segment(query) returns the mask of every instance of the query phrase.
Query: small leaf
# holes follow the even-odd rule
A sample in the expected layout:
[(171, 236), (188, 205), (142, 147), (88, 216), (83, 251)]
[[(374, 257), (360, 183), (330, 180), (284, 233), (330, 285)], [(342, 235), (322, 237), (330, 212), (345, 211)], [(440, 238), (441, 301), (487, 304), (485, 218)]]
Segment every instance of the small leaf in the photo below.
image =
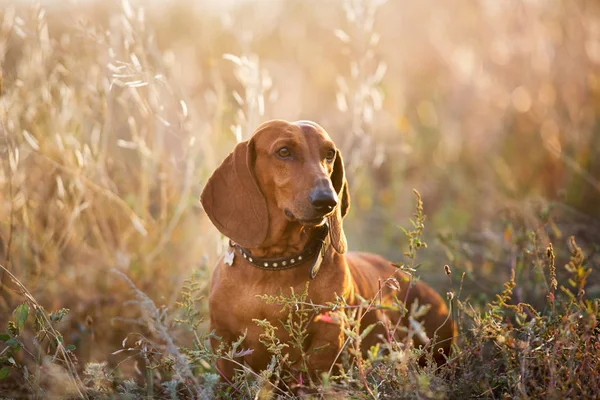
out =
[(10, 368), (6, 366), (0, 369), (0, 380), (3, 379), (4, 379), (8, 376), (10, 372)]
[(20, 333), (24, 328), (24, 326), (28, 316), (29, 309), (28, 305), (24, 304), (21, 304), (14, 310), (13, 315), (15, 319), (15, 321), (19, 331)]
[(353, 331), (350, 330), (346, 328), (343, 328), (343, 331), (345, 335), (355, 340), (358, 339), (358, 335)]
[(18, 351), (20, 348), (20, 344), (16, 338), (11, 338), (5, 342), (6, 344), (7, 345), (15, 351)]
[(70, 351), (74, 351), (76, 348), (76, 346), (72, 344), (70, 344), (66, 346), (66, 349)]
[(254, 350), (252, 349), (242, 349), (241, 351), (237, 351), (233, 352), (232, 356), (235, 358), (240, 357), (244, 357), (252, 354)]
[(370, 324), (370, 325), (366, 327), (360, 335), (360, 338), (363, 339), (375, 328), (376, 324), (375, 322), (374, 324)]
[(63, 308), (54, 312), (50, 315), (50, 320), (53, 322), (58, 322), (62, 320), (70, 311), (69, 309)]

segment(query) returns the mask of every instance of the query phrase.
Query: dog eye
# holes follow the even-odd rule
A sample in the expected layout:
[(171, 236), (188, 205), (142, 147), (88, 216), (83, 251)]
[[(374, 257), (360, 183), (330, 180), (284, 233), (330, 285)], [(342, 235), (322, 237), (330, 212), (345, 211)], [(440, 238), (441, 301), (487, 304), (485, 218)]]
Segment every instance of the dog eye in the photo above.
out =
[(290, 151), (287, 147), (283, 147), (277, 151), (277, 155), (281, 158), (288, 158), (291, 156), (291, 152)]
[(327, 161), (332, 162), (335, 157), (335, 150), (331, 149), (329, 149), (326, 155), (326, 157)]

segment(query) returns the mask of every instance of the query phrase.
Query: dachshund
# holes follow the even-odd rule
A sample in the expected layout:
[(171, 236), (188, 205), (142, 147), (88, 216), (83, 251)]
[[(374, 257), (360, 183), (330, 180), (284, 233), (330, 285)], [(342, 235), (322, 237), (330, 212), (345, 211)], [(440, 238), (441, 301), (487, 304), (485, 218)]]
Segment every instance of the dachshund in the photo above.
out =
[[(421, 335), (414, 335), (416, 344), (424, 345), (435, 337), (434, 356), (441, 365), (449, 354), (455, 335), (455, 327), (444, 300), (437, 292), (421, 281), (411, 284), (407, 274), (379, 256), (367, 253), (347, 252), (347, 242), (342, 222), (349, 210), (350, 199), (342, 156), (330, 137), (322, 127), (311, 121), (288, 122), (281, 120), (272, 120), (259, 126), (249, 139), (238, 144), (209, 178), (201, 195), (201, 204), (213, 224), (229, 241), (229, 248), (215, 268), (210, 286), (209, 309), (213, 348), (221, 342), (230, 343), (245, 335), (242, 347), (251, 350), (243, 352), (234, 362), (223, 358), (217, 360), (217, 368), (223, 379), (231, 380), (237, 367), (245, 364), (256, 372), (266, 369), (273, 357), (260, 340), (264, 332), (253, 320), (267, 320), (278, 329), (274, 332), (282, 343), (290, 342), (290, 337), (279, 321), (286, 320), (280, 305), (266, 303), (259, 295), (277, 295), (303, 292), (309, 280), (307, 302), (324, 305), (342, 297), (348, 305), (357, 305), (361, 299), (379, 299), (376, 303), (391, 304), (395, 297), (405, 300), (407, 309), (415, 301), (430, 308), (420, 320)], [(315, 318), (307, 326), (304, 354), (310, 354), (307, 364), (310, 376), (318, 379), (319, 374), (334, 368), (345, 340), (342, 325)], [(386, 337), (385, 324), (409, 326), (409, 318), (396, 310), (382, 312), (382, 307), (366, 312), (360, 326), (376, 325), (361, 342), (365, 351)], [(293, 368), (300, 368), (301, 350), (289, 346), (284, 349)], [(400, 340), (406, 336), (406, 330), (397, 329), (395, 339)], [(397, 285), (384, 284), (390, 278), (395, 278)]]

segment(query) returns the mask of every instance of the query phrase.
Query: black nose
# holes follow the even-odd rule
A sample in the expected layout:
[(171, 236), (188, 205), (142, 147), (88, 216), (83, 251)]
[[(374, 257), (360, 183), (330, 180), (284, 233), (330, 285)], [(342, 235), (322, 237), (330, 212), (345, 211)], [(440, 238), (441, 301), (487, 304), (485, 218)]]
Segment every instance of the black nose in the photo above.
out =
[(312, 191), (309, 198), (311, 203), (316, 210), (322, 212), (326, 213), (333, 210), (337, 205), (338, 201), (337, 196), (332, 190), (327, 190), (319, 188)]

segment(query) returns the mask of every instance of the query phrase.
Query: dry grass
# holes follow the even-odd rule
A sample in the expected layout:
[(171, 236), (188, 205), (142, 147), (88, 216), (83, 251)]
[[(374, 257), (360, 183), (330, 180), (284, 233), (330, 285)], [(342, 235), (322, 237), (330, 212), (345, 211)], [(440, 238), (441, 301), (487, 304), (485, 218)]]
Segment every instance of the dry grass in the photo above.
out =
[[(346, 154), (354, 207), (345, 225), (351, 248), (378, 252), (418, 270), (420, 276), (451, 297), (461, 328), (460, 351), (443, 371), (417, 368), (418, 354), (389, 345), (389, 358), (364, 360), (360, 366), (347, 364), (346, 376), (325, 381), (320, 392), (357, 397), (534, 397), (538, 395), (552, 398), (598, 396), (600, 388), (593, 376), (600, 354), (597, 331), (600, 260), (600, 6), (593, 2), (567, 0), (498, 2), (462, 0), (444, 2), (318, 1), (244, 2), (226, 7), (214, 2), (85, 2), (67, 5), (52, 1), (39, 6), (4, 0), (0, 12), (0, 319), (5, 344), (0, 355), (0, 392), (16, 395), (100, 397), (106, 395), (208, 397), (216, 393), (235, 393), (251, 397), (274, 390), (249, 371), (240, 375), (235, 389), (219, 387), (211, 363), (216, 354), (204, 347), (207, 286), (212, 266), (225, 244), (202, 212), (197, 199), (204, 181), (235, 142), (246, 138), (258, 123), (269, 118), (311, 119), (323, 124)], [(411, 187), (421, 192), (428, 225), (406, 233), (396, 227), (412, 214)], [(279, 364), (274, 364), (269, 377), (277, 377)]]

